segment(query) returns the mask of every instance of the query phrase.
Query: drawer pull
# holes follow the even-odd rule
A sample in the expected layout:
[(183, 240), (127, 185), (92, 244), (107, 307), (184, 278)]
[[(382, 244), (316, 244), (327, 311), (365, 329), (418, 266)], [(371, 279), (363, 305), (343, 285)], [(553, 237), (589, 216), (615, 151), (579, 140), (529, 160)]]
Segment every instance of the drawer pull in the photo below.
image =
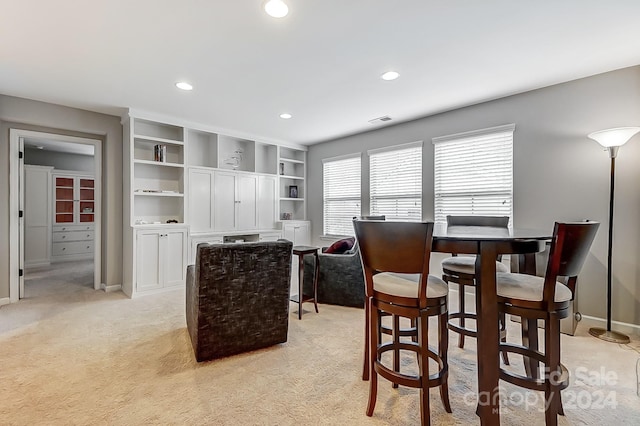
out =
[(63, 247), (62, 250), (65, 251), (66, 249), (66, 247)]
[(90, 234), (87, 234), (87, 238), (91, 237), (90, 236)]
[(61, 238), (64, 239), (67, 237), (63, 235)]
[(88, 249), (91, 247), (89, 246), (85, 247)]

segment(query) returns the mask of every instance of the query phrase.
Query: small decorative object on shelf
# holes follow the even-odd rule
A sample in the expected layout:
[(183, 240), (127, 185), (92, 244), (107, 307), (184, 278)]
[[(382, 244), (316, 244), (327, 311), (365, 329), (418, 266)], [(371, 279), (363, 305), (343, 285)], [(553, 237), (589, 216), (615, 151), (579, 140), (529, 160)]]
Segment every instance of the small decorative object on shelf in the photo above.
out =
[(283, 212), (285, 213), (281, 213), (281, 219), (284, 220), (291, 220), (292, 216), (292, 214), (287, 212)]
[(279, 166), (280, 175), (284, 175), (284, 164), (285, 163), (281, 162), (280, 161)]
[(165, 222), (167, 223), (178, 223), (178, 221), (174, 219), (170, 219)]
[(289, 198), (298, 198), (298, 189), (297, 185), (293, 185), (289, 186)]
[(154, 161), (161, 162), (165, 162), (166, 160), (166, 145), (161, 145), (159, 144), (154, 146)]
[(242, 149), (236, 149), (228, 158), (224, 160), (224, 164), (230, 166), (234, 170), (235, 170), (239, 169), (243, 159), (243, 154), (244, 150)]

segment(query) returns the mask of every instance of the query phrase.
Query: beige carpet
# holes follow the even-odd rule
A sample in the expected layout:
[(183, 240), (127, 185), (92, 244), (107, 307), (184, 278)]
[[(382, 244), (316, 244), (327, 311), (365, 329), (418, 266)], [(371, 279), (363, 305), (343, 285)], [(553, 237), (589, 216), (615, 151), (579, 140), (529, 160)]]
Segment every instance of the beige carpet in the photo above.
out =
[[(50, 424), (115, 425), (167, 424), (240, 425), (340, 425), (377, 424), (418, 425), (418, 392), (412, 389), (394, 389), (382, 378), (374, 418), (365, 417), (369, 383), (361, 381), (363, 310), (322, 305), (317, 315), (307, 303), (302, 321), (297, 320), (297, 305), (291, 305), (289, 339), (288, 343), (268, 349), (201, 364), (195, 362), (184, 319), (184, 293), (179, 291), (129, 300), (121, 293), (107, 293), (92, 290), (89, 285), (61, 286), (52, 294), (38, 288), (35, 282), (30, 297), (18, 303), (0, 307), (0, 424), (17, 425)], [(628, 346), (606, 343), (588, 336), (580, 327), (578, 337), (563, 336), (563, 360), (572, 373), (573, 385), (563, 394), (567, 416), (559, 418), (562, 425), (640, 424), (640, 398), (636, 394), (636, 361), (639, 357), (640, 343), (637, 338)], [(455, 425), (480, 424), (475, 412), (475, 345), (472, 339), (464, 350), (457, 348), (453, 333), (450, 350), (450, 391), (453, 414), (444, 413), (437, 391), (431, 391), (431, 413), (434, 424)], [(544, 424), (540, 393), (527, 393), (509, 385), (501, 385), (503, 425)], [(510, 324), (510, 336), (518, 337), (517, 324)], [(412, 357), (405, 357), (404, 364), (413, 363)], [(46, 288), (46, 279), (38, 284)], [(524, 400), (534, 405), (526, 408)]]

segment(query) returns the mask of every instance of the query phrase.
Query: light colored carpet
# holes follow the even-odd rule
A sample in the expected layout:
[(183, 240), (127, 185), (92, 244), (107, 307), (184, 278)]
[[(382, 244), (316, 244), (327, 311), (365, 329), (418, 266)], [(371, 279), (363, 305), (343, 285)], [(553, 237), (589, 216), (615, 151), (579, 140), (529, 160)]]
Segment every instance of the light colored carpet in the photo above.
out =
[[(419, 425), (418, 390), (402, 388), (396, 390), (384, 379), (380, 380), (378, 400), (374, 416), (368, 419), (365, 414), (369, 384), (361, 380), (364, 311), (358, 309), (320, 305), (320, 315), (312, 311), (312, 304), (306, 304), (302, 321), (297, 320), (297, 305), (291, 304), (289, 338), (287, 343), (263, 350), (200, 364), (195, 362), (185, 323), (184, 292), (178, 291), (130, 300), (121, 293), (107, 293), (92, 290), (89, 286), (68, 286), (54, 294), (29, 297), (19, 303), (0, 307), (0, 423), (9, 425), (58, 424), (126, 425), (161, 424), (260, 425), (363, 424)], [(640, 416), (640, 398), (636, 394), (636, 361), (639, 357), (640, 343), (635, 337), (631, 345), (614, 345), (588, 336), (585, 329), (579, 328), (577, 337), (563, 336), (563, 361), (572, 373), (572, 385), (564, 394), (566, 416), (560, 418), (560, 425), (638, 424)], [(471, 339), (463, 350), (456, 347), (457, 336), (451, 333), (450, 352), (450, 391), (453, 414), (444, 412), (437, 390), (431, 390), (431, 412), (433, 424), (453, 425), (480, 424), (475, 412), (476, 398), (475, 342)], [(544, 424), (540, 394), (526, 392), (501, 383), (503, 425)], [(518, 325), (511, 323), (509, 332), (517, 339)], [(403, 364), (413, 363), (412, 357), (404, 357)], [(535, 405), (527, 408), (523, 399)]]

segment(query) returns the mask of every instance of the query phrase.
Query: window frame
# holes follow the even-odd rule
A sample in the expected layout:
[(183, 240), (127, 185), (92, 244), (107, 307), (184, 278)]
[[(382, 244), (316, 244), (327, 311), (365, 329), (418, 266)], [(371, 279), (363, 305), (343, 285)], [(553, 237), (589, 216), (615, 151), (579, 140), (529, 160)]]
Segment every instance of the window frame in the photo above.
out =
[[(454, 212), (439, 212), (441, 204), (440, 200), (444, 197), (456, 197), (452, 193), (439, 190), (439, 180), (443, 177), (438, 175), (440, 166), (438, 159), (438, 144), (441, 148), (448, 142), (458, 142), (459, 144), (470, 143), (480, 143), (479, 139), (488, 137), (495, 135), (494, 143), (499, 143), (500, 134), (510, 133), (509, 157), (509, 163), (505, 168), (495, 167), (496, 170), (506, 170), (508, 169), (510, 180), (508, 189), (482, 190), (471, 190), (465, 193), (461, 192), (459, 194), (460, 198), (465, 197), (472, 197), (476, 196), (480, 199), (491, 196), (503, 195), (509, 199), (509, 207), (508, 214), (503, 211), (498, 211), (487, 213), (483, 212), (479, 215), (508, 215), (510, 218), (509, 226), (513, 225), (513, 212), (514, 192), (513, 194), (514, 176), (513, 171), (514, 162), (513, 158), (515, 134), (515, 123), (505, 125), (459, 133), (433, 138), (432, 142), (434, 146), (434, 220), (438, 223), (446, 223), (446, 216), (449, 214), (457, 214)], [(503, 154), (500, 151), (496, 156)], [(464, 214), (474, 214), (465, 212)]]
[[(349, 236), (353, 236), (354, 232), (352, 226), (350, 232), (342, 232), (338, 229), (328, 229), (327, 216), (327, 201), (339, 202), (342, 201), (355, 201), (357, 204), (357, 211), (352, 214), (348, 215), (349, 222), (351, 222), (353, 217), (361, 215), (362, 203), (362, 153), (359, 152), (335, 157), (326, 158), (322, 159), (323, 201), (323, 236), (334, 237)], [(358, 159), (358, 196), (350, 195), (342, 197), (332, 197), (328, 200), (326, 195), (327, 191), (326, 171), (325, 168), (327, 163)], [(347, 220), (347, 215), (342, 219)]]
[[(422, 199), (423, 195), (424, 173), (423, 160), (424, 156), (423, 147), (423, 140), (411, 142), (366, 151), (369, 158), (369, 207), (370, 215), (384, 215), (391, 219), (413, 221), (421, 221), (423, 216), (423, 204)], [(374, 173), (373, 164), (372, 160), (375, 155), (407, 150), (416, 148), (419, 150), (419, 159), (418, 163), (420, 171), (419, 182), (416, 192), (402, 194), (402, 195), (395, 194), (391, 195), (374, 195), (374, 181), (373, 177)], [(397, 216), (391, 215), (387, 212), (374, 210), (375, 200), (401, 200), (403, 199), (417, 199), (419, 203), (419, 213), (417, 217), (413, 217), (408, 211), (406, 215)]]

